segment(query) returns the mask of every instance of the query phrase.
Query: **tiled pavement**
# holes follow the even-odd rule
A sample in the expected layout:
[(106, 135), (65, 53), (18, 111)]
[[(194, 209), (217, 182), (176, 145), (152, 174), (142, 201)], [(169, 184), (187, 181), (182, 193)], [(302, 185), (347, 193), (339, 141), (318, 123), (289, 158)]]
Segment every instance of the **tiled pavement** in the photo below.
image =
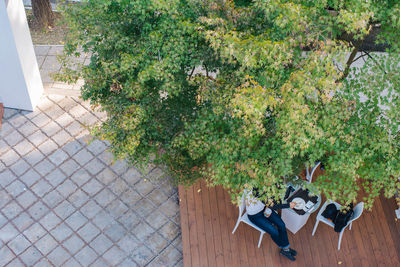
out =
[[(81, 79), (75, 84), (69, 84), (61, 82), (55, 81), (54, 80), (51, 74), (59, 72), (61, 68), (61, 65), (58, 61), (58, 56), (62, 55), (63, 49), (63, 45), (36, 45), (34, 47), (37, 60), (40, 71), (43, 84), (45, 92), (45, 94), (55, 94), (69, 96), (80, 96), (80, 89), (83, 84), (83, 80)], [(78, 59), (71, 60), (70, 65), (72, 68), (76, 63), (88, 64), (90, 59), (88, 54), (82, 52), (81, 55)]]
[(165, 178), (158, 179), (163, 175), (159, 168), (149, 167), (145, 175), (120, 160), (112, 164), (112, 155), (106, 151), (107, 143), (97, 140), (88, 144), (88, 132), (81, 124), (91, 125), (104, 119), (104, 113), (91, 111), (88, 104), (76, 97), (53, 95), (43, 96), (41, 103), (34, 112), (29, 112), (6, 109), (0, 134), (0, 266), (182, 266), (182, 253), (177, 195), (177, 189)]

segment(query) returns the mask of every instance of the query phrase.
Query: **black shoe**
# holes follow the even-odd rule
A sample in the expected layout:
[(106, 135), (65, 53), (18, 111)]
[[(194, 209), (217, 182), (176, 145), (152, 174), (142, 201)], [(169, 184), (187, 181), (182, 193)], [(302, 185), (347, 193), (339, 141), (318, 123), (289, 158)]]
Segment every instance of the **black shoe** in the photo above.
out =
[(280, 254), (284, 256), (289, 259), (289, 260), (294, 261), (296, 260), (294, 256), (291, 254), (290, 250), (287, 250), (281, 249)]
[(289, 248), (289, 250), (291, 254), (291, 255), (296, 256), (297, 255), (297, 251), (293, 249)]

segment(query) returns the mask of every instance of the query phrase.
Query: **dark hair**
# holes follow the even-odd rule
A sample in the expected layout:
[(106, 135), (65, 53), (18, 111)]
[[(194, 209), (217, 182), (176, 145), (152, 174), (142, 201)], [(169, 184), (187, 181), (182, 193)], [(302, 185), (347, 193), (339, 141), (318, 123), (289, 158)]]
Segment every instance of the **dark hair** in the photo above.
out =
[(259, 198), (265, 194), (265, 192), (260, 193), (260, 192), (259, 188), (255, 187), (254, 187), (252, 192), (254, 197), (257, 198)]

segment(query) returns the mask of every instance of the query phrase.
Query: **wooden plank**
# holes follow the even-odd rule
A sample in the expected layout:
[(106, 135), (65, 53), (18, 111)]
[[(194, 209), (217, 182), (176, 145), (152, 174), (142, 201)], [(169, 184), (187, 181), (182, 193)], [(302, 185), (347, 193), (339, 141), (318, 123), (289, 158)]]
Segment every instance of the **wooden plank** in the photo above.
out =
[(398, 262), (400, 259), (400, 221), (397, 220), (395, 214), (394, 210), (398, 208), (394, 198), (388, 199), (387, 200), (384, 196), (380, 196), (381, 203), (383, 211), (385, 215), (386, 220), (385, 221), (387, 222), (391, 237), (394, 242), (394, 247), (398, 256), (396, 258)]
[(275, 257), (272, 255), (274, 250), (273, 250), (271, 245), (272, 245), (273, 242), (270, 237), (268, 233), (264, 234), (260, 249), (262, 249), (264, 256), (264, 260), (266, 263), (265, 267), (266, 266), (271, 266), (271, 267), (275, 266), (279, 266), (277, 263), (276, 257)]
[(303, 235), (303, 239), (301, 241), (304, 253), (311, 256), (305, 256), (305, 260), (306, 266), (321, 266), (321, 262), (320, 258), (319, 251), (311, 246), (315, 241), (312, 235), (311, 236), (312, 232), (315, 222), (316, 214), (318, 212), (314, 212), (310, 217), (307, 222), (305, 226), (299, 231), (301, 231)]
[[(301, 228), (295, 235), (294, 233), (294, 238), (297, 242), (295, 243), (297, 244), (295, 249), (297, 250), (299, 257), (296, 257), (296, 261), (299, 266), (307, 266), (306, 262), (306, 258), (311, 259), (311, 255), (306, 248), (308, 245), (305, 241), (307, 238), (305, 235), (305, 233), (304, 228)], [(284, 258), (285, 260), (287, 259), (285, 258)]]
[(191, 255), (190, 238), (189, 240), (190, 235), (189, 231), (188, 212), (187, 201), (186, 190), (184, 186), (180, 185), (178, 188), (179, 196), (180, 211), (181, 231), (182, 240), (183, 256), (183, 260), (184, 266), (191, 266)]
[[(386, 261), (390, 261), (389, 248), (388, 250), (387, 243), (388, 245), (387, 240), (384, 239), (384, 235), (382, 225), (383, 227), (383, 222), (379, 222), (379, 227), (373, 227), (375, 232), (379, 247), (383, 257), (382, 261), (383, 265)], [(371, 217), (372, 223), (376, 222), (375, 223), (380, 221), (380, 217), (378, 213), (378, 210), (376, 206), (376, 202), (374, 202), (374, 206), (372, 209), (371, 213)]]
[[(346, 230), (347, 233), (344, 233), (347, 235), (348, 233), (348, 236), (346, 236), (346, 240), (349, 247), (350, 256), (351, 255), (352, 255), (351, 259), (353, 264), (353, 266), (362, 266), (362, 262), (361, 261), (362, 257), (360, 254), (362, 253), (358, 251), (360, 251), (364, 249), (362, 248), (359, 249), (358, 246), (356, 239), (356, 235), (355, 230), (353, 225), (351, 231), (349, 227)], [(354, 257), (354, 255), (359, 255), (356, 257)]]
[(199, 182), (193, 185), (193, 187), (195, 213), (197, 228), (197, 236), (199, 248), (199, 262), (200, 266), (204, 266), (204, 267), (208, 266), (207, 248), (206, 241), (206, 237), (204, 224), (203, 211), (204, 213), (202, 202), (202, 196), (200, 195), (204, 194), (201, 190), (200, 182)]
[(249, 262), (247, 251), (246, 242), (248, 242), (248, 240), (246, 237), (246, 230), (249, 226), (242, 222), (242, 223), (239, 224), (238, 228), (235, 233), (236, 234), (238, 235), (239, 243), (240, 261), (239, 267), (240, 266), (245, 266), (249, 264), (248, 262)]
[(230, 195), (226, 192), (224, 192), (225, 203), (225, 207), (227, 216), (227, 221), (226, 226), (228, 229), (229, 241), (231, 245), (231, 250), (232, 256), (233, 266), (240, 263), (241, 262), (237, 259), (240, 259), (240, 255), (238, 243), (239, 242), (237, 233), (233, 234), (232, 233), (232, 232), (237, 220), (239, 211), (238, 207), (234, 206), (231, 202), (231, 200)]
[(222, 238), (223, 252), (225, 265), (228, 266), (232, 266), (233, 262), (232, 259), (232, 255), (231, 246), (228, 238), (230, 233), (227, 227), (227, 217), (226, 213), (227, 213), (225, 202), (225, 191), (221, 186), (217, 186), (216, 189), (217, 201), (216, 206), (218, 209), (218, 211), (220, 223), (221, 235), (225, 238)]
[(329, 266), (333, 263), (337, 264), (338, 260), (336, 253), (337, 253), (337, 249), (338, 235), (334, 235), (336, 234), (333, 230), (333, 228), (327, 225), (322, 222), (320, 222), (317, 229), (315, 234), (314, 237), (316, 237), (317, 243), (317, 247), (314, 249), (318, 249), (320, 254), (324, 255), (325, 256), (321, 259), (322, 263), (322, 266)]
[(215, 208), (215, 212), (211, 213), (212, 217), (213, 231), (214, 237), (213, 235), (215, 250), (216, 260), (217, 266), (225, 266), (224, 259), (223, 251), (222, 238), (224, 238), (221, 233), (219, 217), (218, 211), (216, 207), (217, 207), (217, 200), (215, 187), (210, 187), (209, 190), (209, 198), (210, 206)]
[[(341, 247), (340, 251), (337, 252), (342, 254), (344, 258), (344, 261), (343, 261), (346, 266), (354, 266), (353, 263), (353, 258), (351, 254), (351, 243), (354, 243), (354, 239), (352, 238), (352, 234), (348, 227), (344, 230), (342, 238)], [(338, 232), (338, 236), (339, 238), (339, 234)]]
[[(375, 200), (374, 207), (374, 209), (376, 212), (378, 218), (380, 218), (379, 222), (381, 227), (380, 228), (383, 234), (380, 238), (382, 241), (386, 246), (387, 250), (388, 260), (392, 260), (393, 267), (399, 265), (397, 252), (395, 248), (395, 243), (393, 239), (387, 222), (383, 208), (380, 197)], [(394, 213), (393, 216), (394, 218)]]
[(264, 254), (260, 245), (260, 249), (258, 246), (258, 241), (260, 237), (260, 232), (258, 231), (251, 231), (251, 236), (249, 239), (253, 241), (249, 242), (252, 244), (253, 249), (255, 253), (254, 260), (249, 262), (254, 262), (255, 265), (251, 265), (254, 266), (265, 266), (264, 259)]
[[(260, 233), (258, 232), (253, 234), (254, 245), (256, 254), (256, 266), (265, 266), (267, 265), (264, 259), (264, 252), (262, 248), (261, 249), (261, 245), (259, 249), (257, 246), (258, 246), (259, 236), (260, 238)], [(263, 238), (264, 240), (264, 237)]]
[[(203, 219), (204, 223), (206, 238), (207, 254), (208, 266), (213, 267), (211, 266), (216, 266), (216, 259), (214, 241), (214, 233), (211, 214), (211, 209), (209, 201), (209, 196), (210, 192), (204, 181), (201, 181), (200, 186), (201, 184), (201, 195), (203, 207), (204, 215)], [(216, 212), (218, 211), (212, 210), (212, 212)]]
[(372, 253), (374, 254), (377, 265), (376, 266), (384, 264), (385, 260), (382, 253), (376, 234), (377, 230), (378, 227), (374, 227), (373, 221), (372, 218), (372, 213), (367, 211), (362, 212), (367, 214), (362, 215), (363, 218), (365, 223), (365, 228), (367, 235), (366, 234), (364, 239), (363, 237), (364, 242), (368, 239), (370, 240), (372, 248)]
[(188, 208), (188, 219), (190, 239), (190, 244), (192, 260), (191, 261), (191, 266), (200, 266), (199, 244), (198, 242), (197, 231), (197, 227), (196, 214), (194, 200), (194, 187), (192, 186), (188, 188), (186, 192)]
[(356, 265), (355, 263), (355, 266), (373, 266), (369, 264), (371, 263), (368, 259), (367, 250), (365, 245), (362, 239), (360, 228), (361, 223), (360, 223), (359, 219), (353, 223), (352, 228), (353, 233), (354, 241), (357, 245), (357, 251), (353, 252), (353, 255), (357, 255), (359, 257), (353, 257), (359, 259), (361, 263), (361, 265)]
[(369, 216), (368, 212), (364, 211), (360, 218), (356, 220), (353, 224), (353, 228), (355, 224), (356, 225), (359, 232), (365, 249), (368, 256), (368, 260), (370, 265), (373, 266), (377, 266), (377, 262), (375, 256), (373, 252), (373, 249), (371, 241), (369, 237), (369, 233), (367, 228), (366, 227), (366, 223), (365, 219), (368, 215)]
[(259, 231), (247, 225), (246, 226), (245, 230), (246, 242), (246, 246), (248, 258), (248, 265), (251, 266), (256, 266), (256, 256), (255, 251), (257, 248), (257, 238), (253, 239), (254, 235), (258, 233), (259, 235)]

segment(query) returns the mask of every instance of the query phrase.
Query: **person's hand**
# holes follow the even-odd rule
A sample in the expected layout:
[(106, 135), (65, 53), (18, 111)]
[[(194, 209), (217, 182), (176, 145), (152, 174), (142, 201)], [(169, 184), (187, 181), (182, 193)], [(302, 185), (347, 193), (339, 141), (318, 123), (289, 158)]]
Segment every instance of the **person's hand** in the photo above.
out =
[(297, 204), (294, 202), (290, 202), (290, 208), (293, 209)]
[(265, 217), (267, 217), (267, 218), (272, 214), (272, 210), (271, 210), (268, 208), (266, 208), (264, 212)]

